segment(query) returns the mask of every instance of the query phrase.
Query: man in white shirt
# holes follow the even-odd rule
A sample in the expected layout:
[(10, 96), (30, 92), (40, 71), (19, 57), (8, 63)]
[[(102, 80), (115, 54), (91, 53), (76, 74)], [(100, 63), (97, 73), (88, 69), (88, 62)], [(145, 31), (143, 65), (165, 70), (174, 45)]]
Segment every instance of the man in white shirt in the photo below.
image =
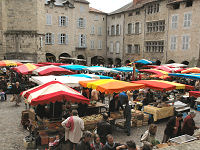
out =
[(77, 142), (78, 144), (82, 136), (84, 128), (84, 121), (80, 118), (78, 116), (78, 112), (77, 110), (73, 110), (72, 112), (72, 116), (67, 118), (66, 120), (61, 123), (62, 125), (65, 129), (65, 141), (69, 140), (70, 144), (70, 150), (75, 150), (76, 148)]

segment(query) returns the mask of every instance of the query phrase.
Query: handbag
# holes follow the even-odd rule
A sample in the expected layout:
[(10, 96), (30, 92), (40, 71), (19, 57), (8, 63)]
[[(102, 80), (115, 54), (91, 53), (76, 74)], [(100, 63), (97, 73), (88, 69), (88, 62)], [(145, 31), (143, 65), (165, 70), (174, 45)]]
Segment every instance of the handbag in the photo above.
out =
[(14, 100), (14, 96), (12, 95), (10, 99), (10, 102), (13, 102)]

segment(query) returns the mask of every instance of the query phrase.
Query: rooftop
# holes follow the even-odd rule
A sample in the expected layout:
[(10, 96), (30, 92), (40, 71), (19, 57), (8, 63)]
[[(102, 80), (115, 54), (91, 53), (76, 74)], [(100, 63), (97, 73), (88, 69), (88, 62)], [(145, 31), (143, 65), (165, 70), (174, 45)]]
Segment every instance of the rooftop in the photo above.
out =
[(89, 11), (92, 12), (104, 14), (106, 14), (106, 13), (101, 11), (91, 7), (90, 6)]

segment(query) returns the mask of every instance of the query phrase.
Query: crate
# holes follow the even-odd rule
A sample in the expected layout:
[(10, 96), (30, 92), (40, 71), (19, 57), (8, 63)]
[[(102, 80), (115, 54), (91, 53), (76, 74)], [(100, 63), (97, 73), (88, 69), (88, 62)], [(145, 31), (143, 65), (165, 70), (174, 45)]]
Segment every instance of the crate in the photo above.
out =
[(48, 145), (49, 141), (49, 137), (47, 136), (40, 136), (41, 138), (41, 145)]

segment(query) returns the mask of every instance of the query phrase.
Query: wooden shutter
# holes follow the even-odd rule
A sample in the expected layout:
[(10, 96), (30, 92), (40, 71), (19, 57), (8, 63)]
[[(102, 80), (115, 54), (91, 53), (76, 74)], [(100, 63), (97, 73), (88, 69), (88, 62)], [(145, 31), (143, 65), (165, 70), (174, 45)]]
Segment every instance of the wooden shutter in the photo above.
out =
[(58, 34), (58, 44), (61, 44), (61, 34)]
[(52, 35), (52, 42), (51, 40), (52, 43), (50, 44), (54, 44), (55, 43), (54, 34), (55, 33), (50, 34)]
[(66, 32), (65, 37), (65, 43), (66, 45), (69, 44), (68, 34)]
[(60, 15), (58, 20), (59, 22), (59, 26), (63, 26), (61, 24), (61, 17)]
[(65, 26), (68, 26), (69, 20), (68, 21), (68, 16), (65, 16)]
[(142, 24), (143, 23), (139, 22), (139, 34), (143, 33), (142, 32)]
[(135, 34), (135, 22), (133, 22), (132, 25), (132, 32), (130, 33)]

